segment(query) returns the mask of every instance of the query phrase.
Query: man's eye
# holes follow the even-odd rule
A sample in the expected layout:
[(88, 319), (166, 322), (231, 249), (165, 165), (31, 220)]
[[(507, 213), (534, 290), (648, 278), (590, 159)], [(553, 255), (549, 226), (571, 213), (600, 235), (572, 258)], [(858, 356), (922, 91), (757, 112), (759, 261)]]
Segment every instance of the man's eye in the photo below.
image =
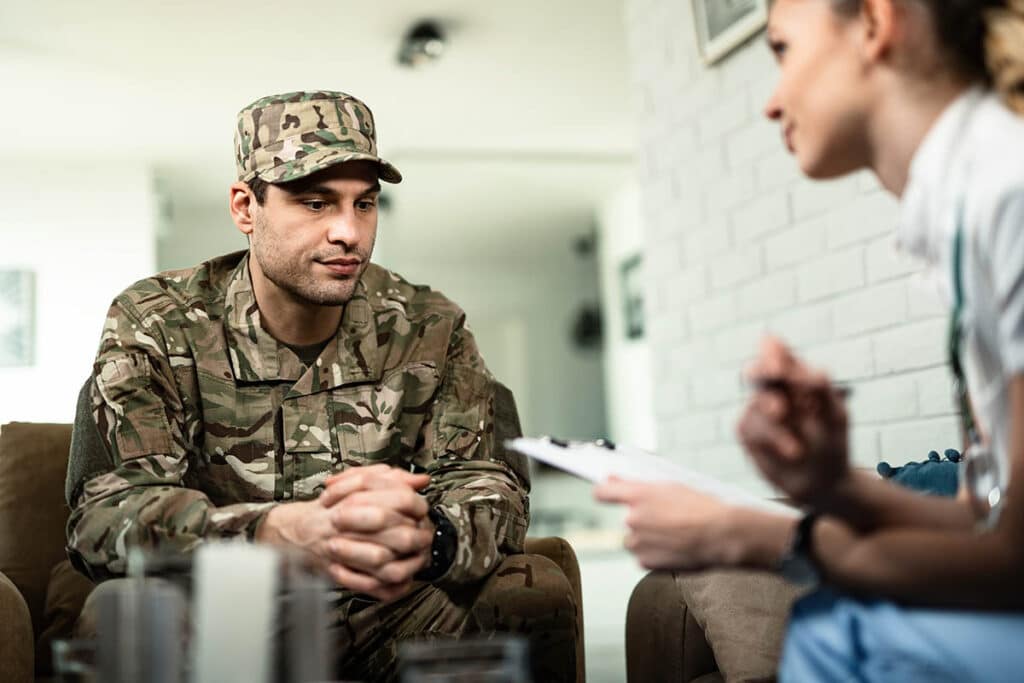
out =
[(373, 200), (361, 200), (356, 203), (356, 207), (360, 210), (365, 211), (373, 210), (372, 209), (377, 203)]
[(315, 212), (319, 212), (324, 210), (327, 206), (326, 202), (322, 200), (308, 200), (303, 202), (306, 207)]
[(769, 42), (770, 49), (775, 56), (777, 60), (781, 60), (785, 53), (786, 52), (787, 44), (782, 41), (774, 40)]

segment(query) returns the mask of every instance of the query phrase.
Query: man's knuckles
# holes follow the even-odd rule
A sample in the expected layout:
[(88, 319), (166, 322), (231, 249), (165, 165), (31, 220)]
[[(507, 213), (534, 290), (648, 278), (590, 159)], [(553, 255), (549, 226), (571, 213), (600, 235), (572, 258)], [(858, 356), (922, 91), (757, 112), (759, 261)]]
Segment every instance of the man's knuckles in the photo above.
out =
[(337, 559), (346, 564), (356, 564), (366, 567), (379, 567), (387, 564), (395, 559), (395, 554), (385, 547), (371, 543), (357, 542), (340, 537), (331, 540), (330, 545), (331, 553)]
[(391, 510), (371, 504), (361, 505), (354, 505), (345, 507), (339, 513), (339, 519), (345, 528), (356, 531), (377, 531), (399, 524), (401, 517)]
[(400, 555), (405, 556), (421, 553), (430, 547), (433, 539), (432, 531), (410, 527), (403, 527), (390, 530), (382, 539), (383, 543)]
[(397, 584), (402, 583), (410, 579), (412, 575), (419, 568), (410, 569), (397, 563), (392, 563), (383, 567), (376, 575), (378, 579), (387, 584)]

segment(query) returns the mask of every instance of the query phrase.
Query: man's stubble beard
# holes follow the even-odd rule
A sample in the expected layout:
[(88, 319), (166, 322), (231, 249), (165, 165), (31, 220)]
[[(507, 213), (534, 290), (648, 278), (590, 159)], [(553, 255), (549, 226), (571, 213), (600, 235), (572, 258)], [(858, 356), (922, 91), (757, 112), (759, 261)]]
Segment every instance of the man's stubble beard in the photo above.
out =
[(341, 280), (320, 281), (312, 273), (315, 264), (298, 261), (301, 257), (278, 247), (280, 241), (277, 234), (261, 211), (254, 216), (254, 229), (251, 240), (251, 251), (265, 277), (276, 286), (300, 301), (319, 306), (338, 306), (346, 304), (353, 296), (356, 286), (369, 264), (373, 248), (372, 242), (368, 252), (346, 250), (340, 247), (312, 255), (314, 259), (326, 260), (343, 256), (358, 256), (362, 261), (358, 275)]

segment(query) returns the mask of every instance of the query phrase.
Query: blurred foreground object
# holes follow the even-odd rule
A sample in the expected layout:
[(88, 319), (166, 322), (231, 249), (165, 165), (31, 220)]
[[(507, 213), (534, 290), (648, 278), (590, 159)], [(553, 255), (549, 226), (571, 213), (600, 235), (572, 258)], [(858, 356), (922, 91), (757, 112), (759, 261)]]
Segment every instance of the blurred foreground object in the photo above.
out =
[(467, 640), (447, 642), (429, 641), (411, 641), (403, 644), (399, 651), (401, 683), (501, 683), (530, 683), (528, 645), (523, 638), (509, 636), (485, 640)]

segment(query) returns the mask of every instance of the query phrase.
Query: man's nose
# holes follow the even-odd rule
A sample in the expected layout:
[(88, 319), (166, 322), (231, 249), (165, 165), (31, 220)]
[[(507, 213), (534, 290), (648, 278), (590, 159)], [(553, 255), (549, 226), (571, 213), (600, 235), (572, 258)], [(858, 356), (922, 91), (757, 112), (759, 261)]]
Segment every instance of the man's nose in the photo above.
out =
[(327, 238), (329, 242), (343, 244), (349, 247), (353, 247), (359, 242), (359, 233), (358, 224), (353, 214), (349, 212), (345, 212), (336, 216), (331, 222), (328, 228)]

